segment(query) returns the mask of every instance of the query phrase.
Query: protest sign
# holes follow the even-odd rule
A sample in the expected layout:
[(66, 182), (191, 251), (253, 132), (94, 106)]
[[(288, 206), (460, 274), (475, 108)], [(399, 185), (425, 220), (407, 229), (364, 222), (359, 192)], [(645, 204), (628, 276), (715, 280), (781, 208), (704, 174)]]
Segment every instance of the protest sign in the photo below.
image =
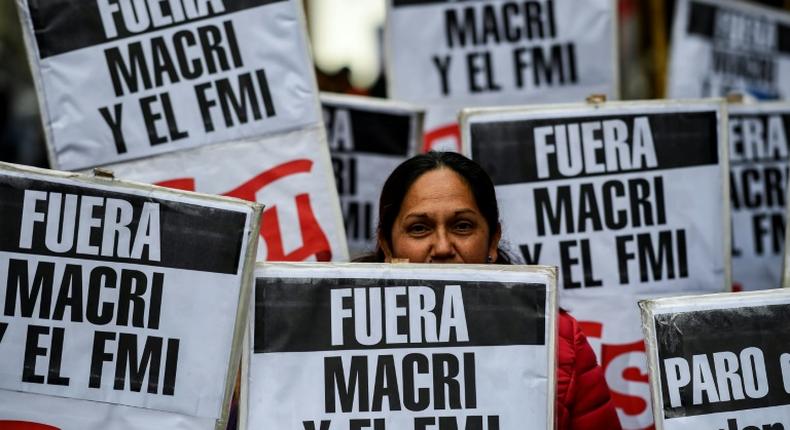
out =
[(641, 302), (643, 324), (649, 352), (648, 357), (656, 425), (657, 430), (706, 429), (737, 430), (781, 430), (790, 426), (790, 304), (790, 291), (779, 290), (680, 297)]
[(691, 98), (724, 96), (733, 92), (746, 93), (758, 99), (790, 99), (790, 46), (790, 13), (774, 8), (759, 6), (751, 2), (724, 0), (677, 0), (675, 10), (668, 82), (668, 97), (673, 98)]
[(525, 422), (533, 429), (554, 429), (554, 408), (556, 308), (554, 268), (506, 266), (353, 265), (264, 264), (258, 267), (248, 383), (248, 427), (253, 428), (302, 429), (443, 429), (475, 428), (488, 430), (523, 427)]
[[(224, 426), (241, 348), (240, 344), (247, 313), (260, 206), (232, 199), (194, 195), (149, 186), (2, 164), (0, 173), (0, 289), (0, 420), (33, 420), (54, 418), (53, 410), (74, 407), (74, 418), (63, 417), (69, 429), (93, 423), (88, 417), (95, 410), (105, 411), (104, 428), (127, 418), (118, 408), (140, 410), (138, 415)], [(37, 400), (19, 408), (31, 398)]]
[(389, 94), (394, 98), (427, 106), (426, 127), (426, 150), (439, 145), (457, 150), (460, 142), (457, 133), (457, 111), (466, 107), (578, 101), (593, 93), (608, 95), (611, 99), (618, 96), (615, 1), (609, 0), (592, 0), (581, 2), (570, 0), (541, 0), (517, 2), (506, 0), (474, 1), (461, 2), (449, 0), (388, 0), (385, 39), (388, 70)]
[(726, 123), (723, 104), (719, 102), (634, 102), (470, 110), (461, 117), (465, 150), (489, 172), (496, 186), (505, 243), (509, 243), (516, 256), (530, 263), (559, 265), (560, 302), (581, 321), (586, 334), (595, 340), (607, 381), (613, 389), (614, 403), (625, 429), (642, 430), (652, 426), (637, 303), (642, 298), (691, 291), (722, 291), (728, 283), (729, 241)]
[(17, 0), (25, 33), (31, 66), (39, 97), (51, 164), (55, 168), (73, 170), (208, 144), (240, 139), (299, 128), (319, 121), (314, 75), (305, 40), (301, 1), (293, 0), (190, 0), (166, 1), (114, 0)]
[(301, 261), (305, 260), (330, 261), (348, 261), (348, 253), (342, 219), (332, 172), (323, 126), (316, 125), (305, 129), (261, 138), (204, 147), (189, 151), (179, 151), (151, 158), (109, 166), (117, 177), (184, 190), (223, 195), (261, 202), (266, 206), (262, 218), (257, 260), (278, 261)]
[(728, 105), (729, 123), (732, 221), (733, 227), (732, 262), (734, 288), (750, 290), (777, 288), (781, 286), (781, 275), (784, 247), (786, 202), (788, 171), (788, 137), (790, 133), (790, 103), (764, 103), (753, 105)]
[(567, 105), (506, 109), (466, 110), (461, 120), (465, 149), (492, 176), (497, 192), (503, 224), (503, 236), (528, 264), (558, 264), (561, 297), (593, 290), (599, 293), (651, 293), (693, 291), (721, 291), (729, 282), (729, 200), (725, 105), (717, 101), (643, 102)]
[(380, 194), (385, 181), (394, 168), (411, 156), (416, 155), (422, 140), (422, 128), (423, 112), (419, 108), (401, 103), (361, 97), (330, 94), (321, 94), (321, 99), (334, 172), (344, 219), (349, 249), (352, 258), (374, 250), (376, 243), (376, 231), (378, 220), (378, 203)]

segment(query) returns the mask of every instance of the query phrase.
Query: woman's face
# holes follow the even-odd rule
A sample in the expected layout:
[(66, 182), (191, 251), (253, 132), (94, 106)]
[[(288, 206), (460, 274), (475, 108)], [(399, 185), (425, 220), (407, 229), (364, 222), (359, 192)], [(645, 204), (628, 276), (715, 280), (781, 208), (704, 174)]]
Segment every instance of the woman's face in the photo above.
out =
[(388, 261), (392, 259), (407, 259), (411, 262), (438, 263), (486, 263), (490, 255), (492, 261), (496, 260), (500, 233), (498, 229), (492, 235), (487, 224), (476, 203), (470, 189), (461, 176), (450, 168), (439, 168), (425, 173), (414, 182), (406, 194), (392, 228), (392, 245), (390, 250), (383, 242), (382, 246)]

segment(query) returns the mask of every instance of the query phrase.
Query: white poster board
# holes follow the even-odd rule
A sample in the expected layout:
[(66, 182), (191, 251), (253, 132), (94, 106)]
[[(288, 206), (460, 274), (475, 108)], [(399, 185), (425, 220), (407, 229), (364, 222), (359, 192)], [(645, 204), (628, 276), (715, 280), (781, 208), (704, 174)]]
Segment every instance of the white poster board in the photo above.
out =
[(641, 102), (565, 105), (469, 110), (461, 117), (465, 149), (491, 176), (496, 187), (504, 238), (517, 258), (532, 264), (559, 265), (560, 304), (581, 322), (586, 335), (592, 339), (624, 429), (641, 430), (652, 426), (637, 303), (639, 299), (675, 293), (723, 291), (728, 285), (729, 251), (728, 182), (726, 132), (726, 116), (722, 102)]
[(350, 254), (352, 258), (374, 251), (376, 246), (376, 231), (378, 223), (378, 204), (383, 185), (394, 168), (417, 152), (422, 143), (423, 110), (407, 104), (372, 98), (323, 93), (321, 99), (334, 173), (342, 209)]
[(299, 128), (319, 121), (314, 76), (305, 38), (301, 2), (294, 0), (207, 0), (203, 1), (17, 0), (27, 43), (31, 67), (38, 92), (51, 166), (71, 170), (112, 163), (161, 153)]
[(543, 0), (524, 2), (500, 0), (458, 2), (450, 0), (388, 0), (385, 39), (388, 70), (389, 94), (392, 98), (427, 105), (425, 150), (436, 147), (459, 150), (460, 141), (457, 131), (457, 113), (461, 108), (468, 107), (579, 101), (591, 94), (604, 94), (611, 98), (618, 98), (617, 33), (615, 1), (609, 0)]
[(323, 126), (319, 124), (305, 129), (254, 139), (165, 154), (152, 158), (109, 166), (117, 177), (184, 190), (235, 197), (264, 203), (257, 257), (258, 261), (348, 261), (348, 253), (344, 229)]
[[(260, 206), (232, 199), (195, 195), (147, 186), (4, 164), (0, 165), (0, 217), (4, 231), (0, 238), (0, 376), (0, 422), (10, 419), (49, 423), (63, 429), (94, 428), (145, 428), (145, 422), (156, 419), (224, 427), (246, 318)], [(72, 409), (74, 417), (52, 415), (55, 410)], [(137, 423), (122, 423), (132, 416), (148, 417)], [(107, 414), (102, 421), (90, 418), (96, 410)]]
[(785, 218), (788, 172), (788, 160), (790, 128), (790, 103), (762, 103), (753, 105), (732, 104), (728, 106), (729, 120), (732, 222), (733, 226), (732, 263), (734, 289), (741, 290), (773, 289), (781, 287), (785, 237)]
[(657, 430), (710, 429), (737, 430), (745, 429), (778, 430), (790, 427), (790, 299), (790, 291), (780, 289), (754, 292), (681, 297), (641, 302), (642, 315), (649, 352), (650, 374)]
[(556, 332), (555, 272), (553, 268), (487, 266), (389, 265), (358, 264), (344, 265), (264, 264), (257, 271), (255, 310), (248, 379), (248, 428), (307, 429), (347, 428), (360, 429), (513, 428), (554, 429), (555, 340)]
[(557, 264), (560, 268), (559, 280), (561, 297), (574, 295), (700, 291), (722, 291), (729, 282), (729, 194), (725, 106), (719, 101), (689, 101), (681, 102), (635, 102), (469, 110), (461, 117), (465, 149), (490, 174), (496, 187), (503, 227), (503, 237), (528, 264)]
[(760, 6), (753, 2), (726, 0), (676, 0), (668, 81), (668, 98), (691, 98), (724, 96), (733, 92), (746, 93), (758, 99), (790, 99), (790, 13), (780, 9)]

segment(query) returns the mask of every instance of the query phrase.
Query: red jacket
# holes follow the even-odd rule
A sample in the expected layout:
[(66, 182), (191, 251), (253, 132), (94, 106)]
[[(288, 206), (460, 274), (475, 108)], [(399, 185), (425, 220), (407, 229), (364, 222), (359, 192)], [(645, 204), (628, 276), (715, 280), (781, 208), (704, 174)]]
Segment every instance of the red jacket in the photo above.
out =
[(622, 430), (604, 376), (603, 370), (597, 363), (595, 355), (581, 330), (577, 321), (564, 311), (560, 311), (558, 323), (559, 328), (558, 347), (556, 406), (557, 430)]

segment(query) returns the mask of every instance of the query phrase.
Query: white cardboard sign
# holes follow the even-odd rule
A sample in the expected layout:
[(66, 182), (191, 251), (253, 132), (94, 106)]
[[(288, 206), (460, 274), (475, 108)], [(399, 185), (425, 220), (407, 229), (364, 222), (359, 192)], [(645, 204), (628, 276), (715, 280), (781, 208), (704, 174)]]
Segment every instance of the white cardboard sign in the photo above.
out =
[(109, 166), (117, 177), (184, 190), (235, 197), (264, 203), (257, 259), (271, 261), (348, 261), (348, 253), (343, 224), (322, 124), (305, 129), (254, 139), (165, 154), (152, 158)]
[(501, 0), (459, 2), (448, 0), (388, 0), (385, 39), (388, 69), (389, 94), (394, 98), (427, 106), (426, 131), (426, 149), (435, 148), (458, 150), (460, 140), (457, 135), (457, 113), (461, 108), (469, 107), (581, 101), (590, 94), (606, 94), (610, 99), (619, 97), (616, 38), (617, 26), (615, 1), (609, 0), (543, 0), (520, 2)]
[(320, 121), (315, 98), (315, 81), (304, 33), (301, 3), (295, 0), (234, 0), (172, 1), (59, 0), (49, 1), (17, 0), (27, 41), (31, 67), (38, 91), (51, 165), (56, 168), (74, 170), (209, 144), (241, 139), (302, 127)]
[(734, 92), (746, 93), (758, 99), (787, 99), (790, 95), (790, 13), (779, 9), (760, 6), (751, 2), (727, 0), (680, 0), (676, 1), (668, 84), (668, 98), (691, 98), (724, 96)]
[(650, 373), (657, 430), (710, 429), (738, 430), (745, 429), (782, 429), (790, 426), (790, 318), (790, 291), (780, 290), (682, 297), (641, 302), (643, 324), (649, 350)]
[(787, 191), (790, 124), (790, 103), (765, 103), (753, 105), (729, 105), (729, 126), (732, 221), (733, 226), (732, 263), (734, 288), (748, 290), (779, 288), (781, 284), (784, 249), (786, 199)]
[(465, 149), (491, 176), (495, 184), (503, 226), (503, 239), (529, 264), (558, 264), (561, 297), (593, 292), (641, 294), (692, 291), (722, 291), (729, 283), (729, 226), (726, 118), (723, 104), (716, 101), (691, 102), (644, 102), (568, 105), (527, 108), (468, 110), (461, 119)]
[(160, 411), (160, 416), (172, 414), (217, 422), (226, 418), (249, 292), (249, 286), (260, 206), (239, 201), (184, 193), (104, 179), (92, 179), (3, 164), (0, 169), (0, 216), (4, 231), (0, 238), (0, 362), (0, 421), (12, 416), (41, 417), (35, 402), (24, 408), (11, 408), (23, 399), (22, 393), (70, 398), (84, 406), (96, 402)]
[(422, 131), (423, 111), (416, 107), (401, 103), (370, 98), (332, 94), (321, 94), (321, 99), (334, 172), (342, 209), (350, 253), (352, 258), (375, 250), (379, 198), (384, 183), (394, 169), (405, 160), (416, 154), (422, 142)]
[(253, 428), (303, 429), (370, 428), (376, 429), (517, 428), (528, 422), (531, 429), (553, 429), (556, 310), (553, 268), (471, 266), (263, 264), (257, 272), (255, 310), (248, 380), (248, 427)]
[(527, 108), (469, 110), (461, 119), (466, 151), (490, 173), (496, 185), (505, 241), (511, 245), (511, 250), (530, 263), (555, 264), (560, 267), (560, 304), (578, 319), (599, 358), (624, 430), (644, 430), (652, 425), (647, 369), (637, 306), (637, 300), (684, 291), (722, 291), (727, 284), (728, 244), (726, 139), (723, 106), (716, 102), (652, 103), (636, 102), (593, 105), (568, 105)]

